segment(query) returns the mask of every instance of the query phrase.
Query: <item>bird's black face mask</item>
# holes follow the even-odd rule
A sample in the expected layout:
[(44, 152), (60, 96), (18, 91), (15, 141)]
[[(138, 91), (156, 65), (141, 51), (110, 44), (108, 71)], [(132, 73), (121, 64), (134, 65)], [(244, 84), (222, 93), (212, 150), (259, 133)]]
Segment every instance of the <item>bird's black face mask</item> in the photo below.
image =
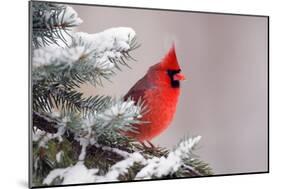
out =
[(167, 73), (170, 79), (172, 89), (173, 88), (179, 88), (180, 86), (180, 81), (175, 79), (174, 76), (180, 73), (182, 71), (179, 69), (177, 70), (167, 70)]

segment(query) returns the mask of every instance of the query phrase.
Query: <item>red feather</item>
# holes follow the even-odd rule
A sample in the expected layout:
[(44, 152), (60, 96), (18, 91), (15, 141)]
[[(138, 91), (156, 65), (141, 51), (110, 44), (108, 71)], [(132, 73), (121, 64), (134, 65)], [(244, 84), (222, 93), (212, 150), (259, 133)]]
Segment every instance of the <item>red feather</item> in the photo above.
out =
[(162, 61), (161, 66), (165, 69), (177, 70), (181, 68), (180, 67), (178, 63), (176, 54), (175, 50), (175, 46), (173, 45), (171, 49), (170, 49), (168, 53), (164, 58)]
[(129, 136), (141, 141), (146, 140), (150, 140), (157, 136), (167, 128), (171, 122), (175, 113), (179, 95), (180, 93), (180, 87), (176, 88), (171, 86), (171, 77), (167, 73), (168, 70), (180, 70), (175, 51), (175, 47), (173, 46), (161, 62), (152, 66), (148, 71), (145, 76), (136, 83), (128, 92), (125, 96), (125, 100), (130, 97), (137, 102), (140, 98), (144, 100), (149, 110), (142, 118), (143, 121), (148, 121), (149, 123), (134, 125), (138, 131), (137, 133), (130, 132), (125, 134)]

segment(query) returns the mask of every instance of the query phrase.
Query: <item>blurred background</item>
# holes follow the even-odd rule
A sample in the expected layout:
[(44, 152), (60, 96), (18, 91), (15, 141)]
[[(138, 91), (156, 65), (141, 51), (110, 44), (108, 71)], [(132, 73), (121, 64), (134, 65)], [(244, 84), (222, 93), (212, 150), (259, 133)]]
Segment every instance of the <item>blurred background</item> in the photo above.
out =
[(172, 42), (175, 43), (178, 60), (187, 79), (182, 85), (182, 91), (176, 114), (172, 123), (169, 128), (152, 142), (156, 145), (173, 148), (183, 136), (203, 136), (196, 152), (202, 159), (210, 164), (216, 174), (226, 174), (265, 171), (267, 170), (267, 139), (268, 134), (267, 125), (267, 55), (267, 19), (263, 17), (209, 14), (203, 13), (162, 11), (116, 8), (72, 5), (84, 22), (76, 30), (91, 33), (97, 33), (109, 28), (123, 26), (133, 28), (137, 34), (137, 40), (142, 46), (131, 53), (138, 62), (130, 62), (131, 69), (125, 68), (112, 79), (114, 83), (104, 82), (104, 88), (97, 88), (87, 85), (82, 86), (87, 95), (104, 94), (119, 97), (123, 96), (146, 72), (150, 66), (160, 61), (171, 46)]

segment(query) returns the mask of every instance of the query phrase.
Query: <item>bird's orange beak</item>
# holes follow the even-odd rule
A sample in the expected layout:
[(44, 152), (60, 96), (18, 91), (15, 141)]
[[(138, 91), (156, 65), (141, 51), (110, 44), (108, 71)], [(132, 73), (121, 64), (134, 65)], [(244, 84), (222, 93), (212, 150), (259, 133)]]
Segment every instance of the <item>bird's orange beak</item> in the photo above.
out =
[(177, 81), (184, 80), (186, 79), (184, 75), (180, 73), (178, 73), (174, 75), (173, 78), (175, 80), (179, 80)]

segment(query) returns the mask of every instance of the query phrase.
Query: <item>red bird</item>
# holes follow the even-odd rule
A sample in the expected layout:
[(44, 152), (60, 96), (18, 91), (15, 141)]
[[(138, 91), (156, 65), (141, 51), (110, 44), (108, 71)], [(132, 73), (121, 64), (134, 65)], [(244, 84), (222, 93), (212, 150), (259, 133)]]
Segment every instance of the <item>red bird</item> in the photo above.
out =
[(137, 102), (140, 98), (145, 101), (146, 105), (148, 106), (149, 112), (143, 115), (142, 120), (148, 122), (148, 123), (134, 125), (137, 129), (138, 132), (130, 132), (125, 134), (140, 141), (149, 141), (160, 134), (168, 127), (172, 120), (176, 110), (178, 100), (180, 93), (180, 81), (185, 79), (184, 75), (180, 73), (181, 71), (180, 67), (177, 60), (174, 44), (162, 61), (150, 67), (145, 76), (138, 81), (127, 93), (124, 98), (125, 100), (130, 97)]

